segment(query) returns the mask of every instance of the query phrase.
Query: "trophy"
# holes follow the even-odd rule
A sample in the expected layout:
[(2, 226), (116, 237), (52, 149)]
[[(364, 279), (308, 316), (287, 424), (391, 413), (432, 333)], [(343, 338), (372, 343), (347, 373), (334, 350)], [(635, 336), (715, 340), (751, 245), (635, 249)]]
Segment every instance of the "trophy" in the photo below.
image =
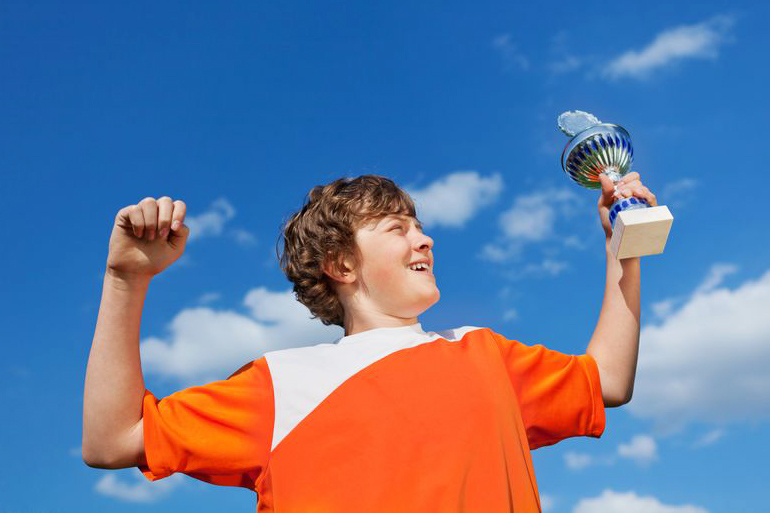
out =
[[(566, 111), (558, 117), (558, 128), (570, 138), (562, 154), (561, 161), (563, 170), (577, 184), (590, 189), (601, 189), (599, 174), (604, 173), (616, 184), (631, 168), (633, 160), (633, 148), (629, 134), (622, 126), (600, 122), (594, 115), (580, 111)], [(673, 221), (673, 216), (666, 206), (651, 207), (646, 200), (632, 196), (627, 198), (621, 198), (614, 202), (609, 211), (609, 218), (612, 228), (610, 250), (615, 258), (621, 259), (662, 253)]]

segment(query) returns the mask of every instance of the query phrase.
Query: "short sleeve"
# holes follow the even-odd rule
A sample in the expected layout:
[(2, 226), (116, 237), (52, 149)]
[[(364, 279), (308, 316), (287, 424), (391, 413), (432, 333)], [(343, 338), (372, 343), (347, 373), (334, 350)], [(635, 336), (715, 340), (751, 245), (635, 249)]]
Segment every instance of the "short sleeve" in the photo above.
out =
[(272, 382), (266, 360), (264, 356), (243, 366), (227, 379), (185, 389), (159, 400), (147, 389), (143, 401), (143, 431), (147, 464), (138, 466), (147, 479), (154, 481), (178, 472), (217, 485), (245, 487), (255, 491), (255, 484), (266, 468), (270, 454), (274, 421), (274, 403)]
[(605, 413), (597, 364), (590, 355), (570, 355), (548, 349), (541, 345), (529, 346), (514, 340), (509, 340), (496, 333), (495, 337), (520, 406), (522, 417), (531, 449), (554, 444), (568, 437), (581, 436), (601, 437), (605, 427)]

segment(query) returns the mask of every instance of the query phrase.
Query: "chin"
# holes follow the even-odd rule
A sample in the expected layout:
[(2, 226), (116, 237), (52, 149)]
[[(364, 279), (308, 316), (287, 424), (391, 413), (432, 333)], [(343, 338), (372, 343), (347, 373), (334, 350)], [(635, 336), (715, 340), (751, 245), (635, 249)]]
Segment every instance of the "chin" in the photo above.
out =
[(422, 314), (438, 302), (440, 298), (440, 293), (438, 288), (435, 288), (435, 292), (429, 299), (427, 298), (423, 305), (424, 306), (421, 310)]

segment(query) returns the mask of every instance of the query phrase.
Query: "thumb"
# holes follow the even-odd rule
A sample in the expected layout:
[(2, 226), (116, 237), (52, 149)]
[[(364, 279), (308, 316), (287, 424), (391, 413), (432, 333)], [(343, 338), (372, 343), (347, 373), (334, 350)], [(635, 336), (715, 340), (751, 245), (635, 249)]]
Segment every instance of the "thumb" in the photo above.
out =
[(175, 230), (171, 230), (169, 234), (176, 238), (182, 238), (180, 239), (185, 240), (188, 238), (190, 231), (189, 227), (183, 223)]
[(611, 202), (614, 195), (615, 189), (615, 185), (613, 181), (604, 173), (600, 173), (598, 176), (601, 185), (603, 200)]

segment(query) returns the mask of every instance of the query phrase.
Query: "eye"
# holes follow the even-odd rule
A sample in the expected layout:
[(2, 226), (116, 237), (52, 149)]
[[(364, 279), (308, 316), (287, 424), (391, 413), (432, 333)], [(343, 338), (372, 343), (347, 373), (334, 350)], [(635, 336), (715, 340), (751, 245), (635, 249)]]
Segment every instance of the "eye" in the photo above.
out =
[(403, 230), (403, 226), (400, 224), (398, 224), (391, 227), (390, 230), (391, 231), (399, 229)]

